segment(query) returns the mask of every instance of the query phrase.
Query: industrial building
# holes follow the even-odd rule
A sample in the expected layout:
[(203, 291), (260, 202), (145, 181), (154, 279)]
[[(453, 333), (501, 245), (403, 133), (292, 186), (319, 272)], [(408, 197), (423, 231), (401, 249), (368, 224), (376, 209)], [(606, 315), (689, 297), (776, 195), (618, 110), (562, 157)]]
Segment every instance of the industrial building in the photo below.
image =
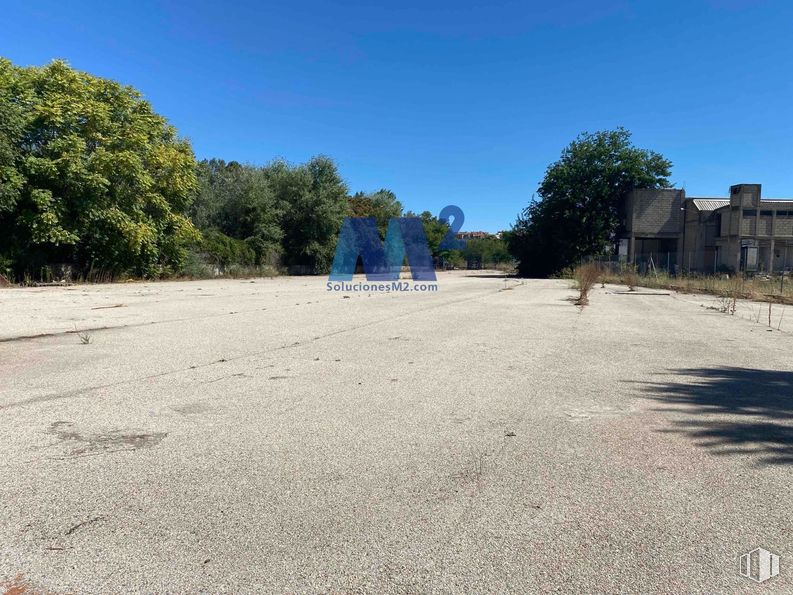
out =
[(623, 232), (618, 239), (618, 250), (620, 257), (643, 268), (650, 267), (706, 273), (743, 271), (772, 273), (793, 270), (793, 199), (762, 199), (760, 184), (738, 184), (730, 187), (729, 197), (687, 197), (683, 189), (636, 189), (628, 195), (623, 206)]

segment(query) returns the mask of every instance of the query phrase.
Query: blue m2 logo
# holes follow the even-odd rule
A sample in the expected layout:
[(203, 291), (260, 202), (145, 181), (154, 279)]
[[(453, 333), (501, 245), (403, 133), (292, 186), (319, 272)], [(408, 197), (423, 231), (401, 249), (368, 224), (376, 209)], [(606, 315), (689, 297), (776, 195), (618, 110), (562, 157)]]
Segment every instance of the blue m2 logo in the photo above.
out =
[[(329, 278), (332, 281), (346, 281), (352, 279), (359, 255), (362, 261), (367, 280), (372, 281), (397, 281), (406, 256), (413, 280), (418, 281), (437, 281), (432, 258), (425, 235), (421, 219), (414, 217), (392, 218), (389, 222), (384, 243), (380, 239), (375, 218), (356, 218), (348, 217), (343, 222)], [(453, 218), (449, 231), (439, 245), (439, 249), (453, 249), (460, 248), (465, 244), (455, 237), (462, 226), (464, 219), (462, 211), (459, 207), (449, 205), (442, 210), (439, 218), (444, 221)]]

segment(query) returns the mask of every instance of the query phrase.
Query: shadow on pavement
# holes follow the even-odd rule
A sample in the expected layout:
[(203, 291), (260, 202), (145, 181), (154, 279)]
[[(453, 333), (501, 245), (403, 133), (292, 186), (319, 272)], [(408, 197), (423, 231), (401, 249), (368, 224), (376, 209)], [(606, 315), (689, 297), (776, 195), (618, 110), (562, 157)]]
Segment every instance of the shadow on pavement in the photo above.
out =
[(674, 421), (671, 431), (689, 436), (700, 446), (711, 449), (718, 455), (755, 455), (757, 463), (766, 465), (793, 464), (793, 372), (730, 367), (675, 370), (674, 374), (688, 378), (662, 383), (651, 383), (643, 389), (652, 394), (652, 399), (662, 403), (686, 407), (661, 407), (656, 410), (691, 415), (688, 419)]

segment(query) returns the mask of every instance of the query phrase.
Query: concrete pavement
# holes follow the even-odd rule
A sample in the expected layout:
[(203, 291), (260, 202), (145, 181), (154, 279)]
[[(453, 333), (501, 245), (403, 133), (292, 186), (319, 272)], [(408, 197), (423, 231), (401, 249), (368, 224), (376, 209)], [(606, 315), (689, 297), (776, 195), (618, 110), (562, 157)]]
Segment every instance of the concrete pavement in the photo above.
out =
[[(587, 309), (572, 306), (568, 281), (505, 281), (493, 275), (440, 274), (438, 293), (382, 294), (328, 292), (321, 278), (146, 283), (0, 290), (0, 584), (42, 592), (255, 592), (792, 593), (793, 585), (793, 357), (781, 306), (772, 325), (718, 312), (716, 297), (668, 295), (622, 295), (616, 287), (594, 290)], [(781, 556), (781, 574), (759, 586), (738, 574), (738, 556), (760, 545)]]

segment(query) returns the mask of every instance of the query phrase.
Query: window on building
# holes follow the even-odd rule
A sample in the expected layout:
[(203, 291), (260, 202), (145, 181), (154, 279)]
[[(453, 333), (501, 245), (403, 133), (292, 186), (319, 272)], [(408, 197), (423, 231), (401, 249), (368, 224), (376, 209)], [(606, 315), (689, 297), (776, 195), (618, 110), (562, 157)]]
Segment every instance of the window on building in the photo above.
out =
[(761, 211), (761, 216), (764, 217), (772, 217), (773, 215), (773, 211), (767, 210), (763, 210), (765, 211)]
[(743, 212), (743, 217), (755, 217), (756, 215), (756, 211), (752, 209), (744, 209)]

